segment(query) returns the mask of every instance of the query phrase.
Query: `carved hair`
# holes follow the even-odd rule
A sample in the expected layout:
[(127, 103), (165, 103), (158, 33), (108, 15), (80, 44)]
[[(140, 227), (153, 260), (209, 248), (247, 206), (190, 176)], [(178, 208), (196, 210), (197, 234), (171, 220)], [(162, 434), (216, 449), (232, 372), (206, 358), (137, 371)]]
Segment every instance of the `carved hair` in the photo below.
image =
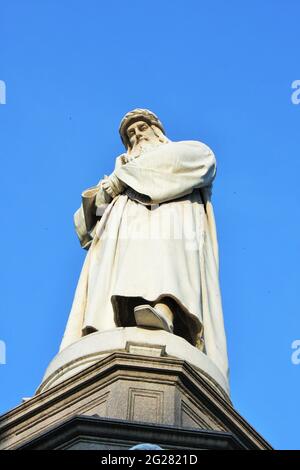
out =
[(140, 121), (144, 121), (151, 126), (155, 135), (158, 137), (160, 142), (164, 143), (169, 141), (165, 136), (165, 132), (162, 124), (154, 113), (146, 109), (136, 108), (125, 115), (120, 123), (119, 132), (123, 143), (126, 148), (131, 148), (130, 142), (127, 134), (127, 130), (130, 125), (135, 122)]

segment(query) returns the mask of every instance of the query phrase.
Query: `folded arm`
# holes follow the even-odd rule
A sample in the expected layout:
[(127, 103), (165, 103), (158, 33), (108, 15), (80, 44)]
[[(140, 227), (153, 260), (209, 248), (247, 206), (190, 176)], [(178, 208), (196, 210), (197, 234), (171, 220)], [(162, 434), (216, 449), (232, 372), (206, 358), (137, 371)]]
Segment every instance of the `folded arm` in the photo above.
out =
[(172, 142), (162, 145), (156, 149), (147, 153), (115, 170), (114, 175), (126, 186), (133, 190), (133, 194), (137, 193), (143, 196), (142, 201), (137, 194), (136, 199), (147, 204), (155, 204), (178, 198), (191, 193), (195, 188), (199, 188), (211, 185), (216, 173), (216, 162), (215, 157), (210, 148), (201, 142), (193, 141), (185, 141), (181, 142)]

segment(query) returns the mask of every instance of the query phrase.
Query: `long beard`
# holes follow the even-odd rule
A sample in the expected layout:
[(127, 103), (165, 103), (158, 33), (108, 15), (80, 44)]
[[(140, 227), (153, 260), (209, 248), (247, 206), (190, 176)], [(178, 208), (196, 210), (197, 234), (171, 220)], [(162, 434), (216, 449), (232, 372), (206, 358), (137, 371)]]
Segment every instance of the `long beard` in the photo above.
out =
[(156, 148), (162, 144), (158, 138), (156, 138), (148, 141), (144, 140), (141, 141), (132, 148), (131, 150), (127, 152), (128, 159), (136, 158), (141, 155), (150, 151)]

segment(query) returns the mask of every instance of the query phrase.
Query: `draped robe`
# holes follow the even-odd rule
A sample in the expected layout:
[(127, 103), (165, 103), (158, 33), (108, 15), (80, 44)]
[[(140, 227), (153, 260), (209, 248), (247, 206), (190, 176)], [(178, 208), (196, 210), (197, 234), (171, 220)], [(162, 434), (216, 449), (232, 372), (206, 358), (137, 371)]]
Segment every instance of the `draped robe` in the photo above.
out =
[(96, 331), (102, 331), (124, 326), (135, 326), (133, 310), (135, 305), (144, 304), (154, 305), (159, 301), (167, 303), (174, 313), (174, 334), (181, 336), (208, 355), (226, 378), (228, 374), (228, 361), (218, 274), (219, 266), (217, 237), (213, 209), (210, 199), (212, 183), (216, 173), (216, 163), (214, 155), (209, 147), (199, 141), (182, 141), (163, 144), (126, 163), (122, 155), (116, 159), (115, 174), (125, 186), (124, 191), (112, 200), (104, 193), (100, 183), (82, 193), (82, 205), (75, 215), (75, 225), (81, 243), (88, 251), (81, 273), (61, 347), (63, 349), (84, 335)]

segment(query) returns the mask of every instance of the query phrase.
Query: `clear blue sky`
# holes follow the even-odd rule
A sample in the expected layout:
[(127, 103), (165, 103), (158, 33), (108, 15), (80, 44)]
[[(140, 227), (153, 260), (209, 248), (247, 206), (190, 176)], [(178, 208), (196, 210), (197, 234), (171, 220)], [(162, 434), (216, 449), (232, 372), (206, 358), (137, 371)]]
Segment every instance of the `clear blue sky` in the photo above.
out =
[(8, 103), (0, 105), (1, 199), (1, 252), (0, 275), (1, 297), (0, 337), (7, 345), (7, 365), (0, 365), (1, 391), (0, 413), (20, 403), (22, 397), (32, 396), (60, 343), (85, 253), (80, 247), (74, 231), (72, 217), (80, 202), (80, 192), (113, 170), (114, 158), (124, 150), (117, 132), (120, 118), (133, 107), (146, 107), (158, 114), (172, 140), (198, 139), (212, 147), (218, 159), (218, 173), (214, 188), (214, 201), (219, 235), (222, 292), (230, 361), (232, 400), (237, 410), (276, 448), (300, 448), (299, 413), (300, 365), (293, 365), (291, 343), (300, 338), (299, 277), (300, 223), (299, 216), (300, 188), (299, 180), (300, 106), (291, 102), (291, 83), (299, 78), (299, 28), (300, 6), (298, 0), (208, 0), (163, 1), (39, 0), (0, 0), (0, 79), (6, 82)]

